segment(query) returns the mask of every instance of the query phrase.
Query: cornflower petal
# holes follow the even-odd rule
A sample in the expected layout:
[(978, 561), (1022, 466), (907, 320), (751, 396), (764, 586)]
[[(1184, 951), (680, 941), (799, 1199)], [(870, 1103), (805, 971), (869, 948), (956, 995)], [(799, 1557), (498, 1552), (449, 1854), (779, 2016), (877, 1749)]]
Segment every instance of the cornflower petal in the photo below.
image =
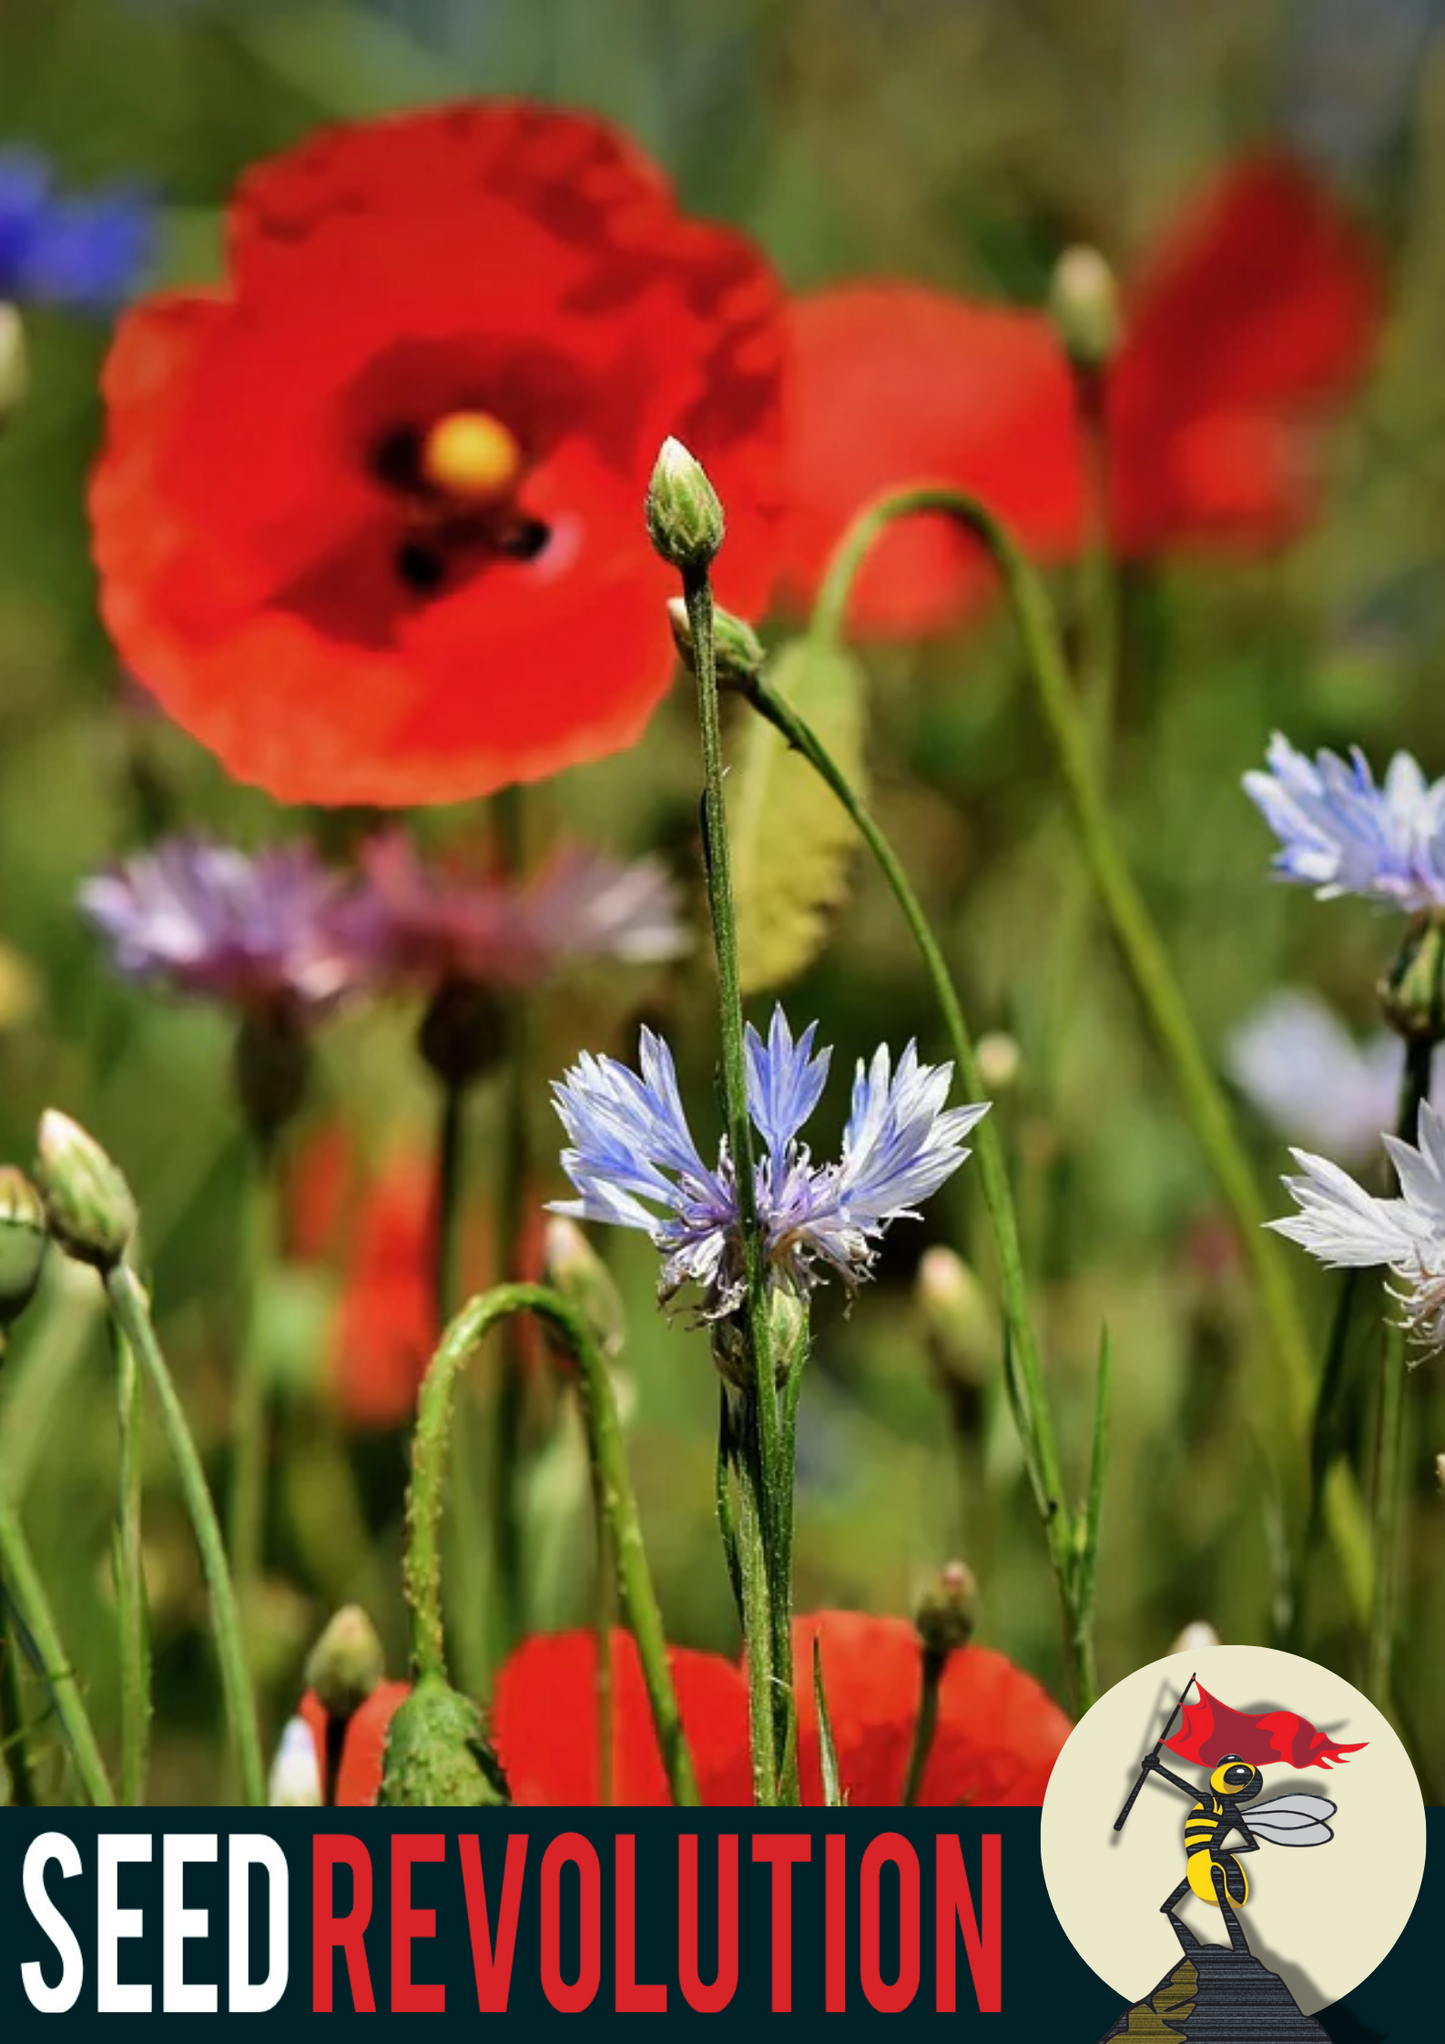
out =
[(1268, 772), (1250, 771), (1243, 785), (1280, 842), (1274, 869), (1287, 879), (1313, 887), (1320, 900), (1352, 894), (1412, 912), (1445, 904), (1445, 779), (1430, 783), (1412, 755), (1397, 752), (1378, 786), (1363, 754), (1355, 747), (1348, 762), (1326, 749), (1310, 760), (1276, 732), (1268, 749)]
[(749, 1115), (773, 1158), (781, 1158), (814, 1111), (821, 1096), (831, 1061), (831, 1050), (825, 1049), (814, 1058), (811, 1051), (818, 1024), (810, 1024), (795, 1043), (780, 1003), (773, 1011), (766, 1045), (750, 1023), (745, 1034)]

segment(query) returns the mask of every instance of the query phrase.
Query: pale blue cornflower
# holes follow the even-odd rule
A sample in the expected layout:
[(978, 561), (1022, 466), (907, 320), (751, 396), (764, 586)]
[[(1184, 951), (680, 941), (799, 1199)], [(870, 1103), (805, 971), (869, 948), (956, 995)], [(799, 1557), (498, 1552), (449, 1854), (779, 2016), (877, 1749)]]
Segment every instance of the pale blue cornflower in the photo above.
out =
[(1283, 989), (1269, 996), (1230, 1036), (1225, 1050), (1230, 1075), (1265, 1120), (1286, 1141), (1316, 1149), (1347, 1165), (1366, 1164), (1381, 1153), (1382, 1132), (1395, 1124), (1401, 1085), (1403, 1049), (1399, 1034), (1384, 1028), (1359, 1043), (1324, 999), (1308, 989)]
[[(988, 1103), (946, 1108), (953, 1066), (923, 1066), (911, 1042), (893, 1067), (886, 1045), (858, 1065), (839, 1163), (815, 1165), (798, 1135), (819, 1103), (832, 1051), (813, 1052), (816, 1023), (794, 1040), (780, 1005), (774, 1012), (766, 1043), (750, 1025), (746, 1034), (748, 1109), (761, 1143), (756, 1165), (756, 1202), (771, 1282), (804, 1297), (830, 1269), (851, 1289), (870, 1275), (879, 1238), (891, 1221), (911, 1217), (969, 1155), (963, 1140), (987, 1110)], [(556, 1108), (571, 1142), (561, 1161), (580, 1197), (553, 1205), (558, 1214), (640, 1229), (664, 1255), (659, 1297), (669, 1300), (689, 1281), (702, 1289), (704, 1316), (713, 1320), (737, 1310), (744, 1286), (736, 1180), (725, 1140), (714, 1169), (703, 1162), (689, 1130), (670, 1050), (646, 1027), (640, 1037), (640, 1073), (611, 1058), (586, 1053), (553, 1089)]]
[(1428, 782), (1418, 762), (1408, 752), (1396, 752), (1378, 786), (1362, 753), (1354, 747), (1348, 762), (1324, 749), (1312, 761), (1276, 732), (1268, 752), (1268, 770), (1246, 773), (1243, 784), (1280, 842), (1274, 869), (1287, 879), (1313, 887), (1320, 900), (1351, 894), (1409, 912), (1445, 907), (1445, 779)]
[(1402, 1308), (1402, 1323), (1420, 1348), (1433, 1353), (1445, 1348), (1445, 1121), (1428, 1101), (1420, 1107), (1416, 1146), (1386, 1133), (1383, 1140), (1399, 1180), (1399, 1197), (1385, 1198), (1370, 1194), (1335, 1163), (1305, 1151), (1293, 1150), (1301, 1175), (1283, 1180), (1301, 1212), (1267, 1224), (1331, 1267), (1388, 1267), (1395, 1282), (1389, 1289)]

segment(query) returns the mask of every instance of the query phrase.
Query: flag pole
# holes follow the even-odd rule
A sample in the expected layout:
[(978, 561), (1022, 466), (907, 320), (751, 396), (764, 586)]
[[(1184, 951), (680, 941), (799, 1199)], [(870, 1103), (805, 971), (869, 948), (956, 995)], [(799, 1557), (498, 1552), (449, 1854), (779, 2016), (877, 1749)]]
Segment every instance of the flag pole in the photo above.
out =
[[(1151, 1758), (1156, 1758), (1173, 1729), (1175, 1721), (1186, 1701), (1189, 1689), (1195, 1684), (1196, 1677), (1192, 1673), (1185, 1687), (1174, 1705), (1166, 1724), (1152, 1751)], [(1143, 1786), (1148, 1770), (1147, 1762), (1141, 1762), (1138, 1776), (1114, 1825), (1115, 1831), (1121, 1831)]]

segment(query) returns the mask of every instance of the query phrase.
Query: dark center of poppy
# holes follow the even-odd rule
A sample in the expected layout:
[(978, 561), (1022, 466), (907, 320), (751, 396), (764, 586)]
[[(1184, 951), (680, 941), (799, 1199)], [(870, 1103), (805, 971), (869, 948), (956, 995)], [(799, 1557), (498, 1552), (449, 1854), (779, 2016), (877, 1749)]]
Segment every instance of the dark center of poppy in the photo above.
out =
[(524, 562), (536, 560), (552, 538), (548, 524), (521, 511), (516, 497), (527, 463), (518, 437), (492, 412), (462, 408), (442, 415), (425, 428), (408, 425), (390, 429), (373, 445), (370, 471), (385, 488), (404, 500), (407, 530), (394, 552), (394, 566), (398, 579), (417, 597), (435, 595), (483, 554)]

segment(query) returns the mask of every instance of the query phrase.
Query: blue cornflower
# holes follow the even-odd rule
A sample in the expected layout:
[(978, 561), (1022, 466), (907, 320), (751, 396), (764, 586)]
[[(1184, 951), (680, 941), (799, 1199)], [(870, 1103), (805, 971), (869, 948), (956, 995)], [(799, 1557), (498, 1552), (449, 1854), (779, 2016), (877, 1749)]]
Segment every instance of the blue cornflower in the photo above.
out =
[(1288, 879), (1312, 886), (1321, 900), (1351, 893), (1410, 912), (1445, 906), (1445, 778), (1430, 783), (1411, 754), (1396, 752), (1379, 786), (1358, 747), (1347, 761), (1324, 749), (1312, 760), (1295, 750), (1281, 734), (1274, 734), (1268, 753), (1268, 771), (1246, 773), (1243, 784), (1281, 843), (1274, 869)]
[(203, 840), (179, 838), (89, 879), (80, 890), (81, 909), (109, 940), (119, 970), (137, 980), (166, 983), (178, 991), (254, 1012), (321, 1012), (333, 1006), (367, 977), (339, 915), (348, 883), (324, 866), (305, 843), (271, 848), (254, 856)]
[(135, 187), (116, 183), (82, 195), (59, 195), (54, 191), (52, 171), (43, 156), (30, 150), (0, 150), (0, 301), (52, 305), (93, 315), (107, 315), (131, 295), (153, 252), (155, 217), (153, 204)]
[[(916, 1205), (936, 1191), (969, 1154), (963, 1142), (989, 1104), (945, 1108), (953, 1067), (922, 1065), (911, 1042), (893, 1067), (887, 1046), (878, 1048), (869, 1067), (859, 1062), (839, 1163), (817, 1166), (797, 1137), (821, 1097), (832, 1053), (814, 1052), (815, 1023), (794, 1040), (781, 1007), (776, 1007), (766, 1042), (749, 1025), (746, 1041), (748, 1108), (762, 1147), (756, 1163), (756, 1202), (773, 1283), (805, 1296), (829, 1269), (851, 1289), (871, 1273), (877, 1239), (896, 1218), (916, 1218)], [(554, 1204), (558, 1213), (642, 1230), (664, 1255), (659, 1296), (668, 1300), (689, 1280), (702, 1288), (704, 1316), (714, 1319), (736, 1310), (744, 1294), (735, 1173), (725, 1140), (715, 1169), (703, 1163), (688, 1127), (670, 1051), (662, 1040), (644, 1027), (640, 1040), (640, 1074), (614, 1059), (586, 1054), (552, 1091), (571, 1145), (561, 1161), (580, 1198)]]

